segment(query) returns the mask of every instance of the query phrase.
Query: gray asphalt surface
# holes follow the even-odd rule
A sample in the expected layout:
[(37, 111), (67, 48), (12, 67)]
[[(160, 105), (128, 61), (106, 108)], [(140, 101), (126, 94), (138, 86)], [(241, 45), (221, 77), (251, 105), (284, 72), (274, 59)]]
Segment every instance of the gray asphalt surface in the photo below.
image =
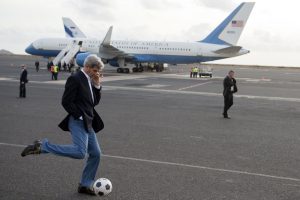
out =
[[(214, 68), (214, 78), (190, 79), (188, 75), (189, 66), (171, 66), (167, 73), (144, 73), (124, 75), (115, 74), (110, 68), (106, 69), (101, 103), (96, 109), (104, 120), (105, 129), (97, 135), (103, 152), (100, 168), (96, 177), (106, 177), (112, 181), (113, 191), (109, 196), (101, 199), (133, 199), (244, 200), (300, 200), (300, 137), (299, 133), (300, 103), (300, 69), (283, 69), (235, 67), (239, 90), (238, 96), (234, 98), (235, 103), (229, 113), (233, 118), (227, 121), (221, 117), (223, 102), (221, 94), (223, 79), (230, 67)], [(96, 199), (101, 198), (77, 194), (77, 187), (84, 161), (48, 155), (29, 156), (24, 158), (19, 156), (24, 146), (36, 139), (47, 138), (54, 143), (66, 144), (72, 142), (69, 133), (62, 131), (56, 126), (66, 114), (60, 103), (64, 87), (64, 81), (55, 82), (50, 80), (50, 75), (44, 68), (37, 73), (32, 66), (35, 59), (29, 57), (24, 58), (1, 56), (0, 63), (0, 151), (0, 199)], [(26, 99), (18, 99), (20, 63), (28, 64), (29, 80)], [(59, 77), (65, 80), (70, 74), (62, 72)]]

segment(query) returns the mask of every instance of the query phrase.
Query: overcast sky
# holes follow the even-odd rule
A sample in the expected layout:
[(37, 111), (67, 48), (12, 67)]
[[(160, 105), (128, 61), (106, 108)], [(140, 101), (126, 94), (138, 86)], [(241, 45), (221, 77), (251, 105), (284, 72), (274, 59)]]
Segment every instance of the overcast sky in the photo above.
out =
[[(61, 17), (66, 16), (71, 18), (87, 36), (102, 39), (110, 25), (114, 26), (112, 39), (127, 40), (185, 41), (198, 41), (202, 39), (208, 34), (243, 1), (232, 0), (113, 0), (0, 0), (0, 49), (5, 49), (20, 54), (25, 54), (24, 49), (34, 40), (45, 37), (65, 37)], [(215, 63), (246, 64), (289, 66), (300, 66), (300, 14), (299, 10), (300, 1), (294, 0), (257, 0), (254, 8), (238, 44), (251, 51), (250, 54), (234, 58), (217, 61)]]

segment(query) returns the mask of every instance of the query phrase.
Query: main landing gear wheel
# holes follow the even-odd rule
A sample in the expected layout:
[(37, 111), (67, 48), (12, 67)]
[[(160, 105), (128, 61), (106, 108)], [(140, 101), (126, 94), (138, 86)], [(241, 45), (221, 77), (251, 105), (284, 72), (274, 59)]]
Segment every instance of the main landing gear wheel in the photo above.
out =
[(117, 73), (123, 73), (123, 71), (124, 73), (123, 68), (117, 68)]
[(130, 72), (129, 68), (117, 68), (117, 73), (130, 73)]
[(143, 72), (144, 71), (143, 67), (135, 67), (131, 69), (133, 70), (131, 71), (136, 72)]
[(131, 71), (127, 68), (124, 68), (123, 71), (125, 73), (129, 73)]

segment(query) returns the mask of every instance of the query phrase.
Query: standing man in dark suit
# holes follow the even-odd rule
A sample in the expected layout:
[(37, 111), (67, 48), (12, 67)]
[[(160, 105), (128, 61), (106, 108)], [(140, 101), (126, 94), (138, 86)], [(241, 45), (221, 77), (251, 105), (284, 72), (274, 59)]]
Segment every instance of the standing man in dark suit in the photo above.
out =
[(40, 71), (39, 70), (39, 61), (37, 61), (39, 60), (35, 61), (36, 72)]
[(28, 82), (27, 75), (28, 74), (26, 69), (25, 65), (20, 66), (22, 67), (22, 71), (20, 77), (20, 90), (19, 97), (22, 98), (26, 98), (26, 83)]
[(68, 113), (66, 117), (59, 125), (60, 128), (65, 131), (70, 131), (72, 136), (73, 144), (69, 145), (59, 145), (50, 143), (47, 139), (39, 140), (35, 141), (32, 145), (28, 145), (21, 154), (22, 156), (31, 155), (29, 154), (51, 153), (56, 155), (68, 157), (76, 159), (84, 159), (87, 153), (88, 154), (88, 158), (82, 174), (81, 180), (78, 187), (78, 192), (93, 195), (95, 195), (92, 185), (93, 185), (95, 177), (100, 161), (101, 150), (95, 133), (103, 129), (104, 125), (102, 120), (95, 110), (94, 107), (99, 103), (101, 96), (101, 72), (104, 66), (100, 58), (95, 55), (90, 55), (85, 59), (84, 68), (68, 78), (65, 86), (65, 90), (62, 99), (62, 104), (64, 108)]
[(223, 86), (224, 88), (223, 92), (224, 100), (224, 109), (223, 114), (224, 118), (230, 119), (230, 118), (227, 113), (229, 109), (233, 104), (233, 93), (235, 93), (238, 91), (235, 78), (234, 77), (234, 71), (230, 70), (228, 74), (225, 78), (223, 82)]

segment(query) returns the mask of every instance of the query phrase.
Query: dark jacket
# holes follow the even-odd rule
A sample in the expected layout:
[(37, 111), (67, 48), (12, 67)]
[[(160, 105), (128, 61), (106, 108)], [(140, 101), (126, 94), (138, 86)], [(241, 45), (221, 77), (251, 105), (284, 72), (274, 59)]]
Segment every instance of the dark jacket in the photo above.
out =
[(28, 70), (24, 69), (21, 74), (20, 78), (20, 82), (28, 83), (26, 82), (28, 82), (27, 75), (27, 71)]
[(82, 116), (85, 128), (87, 132), (91, 132), (92, 127), (95, 132), (98, 132), (104, 128), (103, 122), (101, 118), (95, 110), (94, 108), (99, 102), (101, 98), (101, 89), (102, 88), (98, 89), (93, 86), (92, 87), (94, 99), (93, 103), (92, 96), (90, 90), (88, 81), (86, 77), (81, 70), (68, 78), (65, 86), (65, 90), (62, 99), (62, 104), (64, 108), (68, 113), (67, 117), (59, 124), (60, 128), (65, 131), (69, 131), (68, 122), (71, 115), (76, 119), (78, 119)]
[[(225, 96), (232, 95), (232, 94), (237, 92), (238, 90), (236, 84), (236, 80), (233, 78), (228, 77), (230, 76), (226, 76), (223, 81), (223, 85), (224, 89), (223, 90), (223, 96)], [(233, 87), (233, 92), (231, 88)]]

